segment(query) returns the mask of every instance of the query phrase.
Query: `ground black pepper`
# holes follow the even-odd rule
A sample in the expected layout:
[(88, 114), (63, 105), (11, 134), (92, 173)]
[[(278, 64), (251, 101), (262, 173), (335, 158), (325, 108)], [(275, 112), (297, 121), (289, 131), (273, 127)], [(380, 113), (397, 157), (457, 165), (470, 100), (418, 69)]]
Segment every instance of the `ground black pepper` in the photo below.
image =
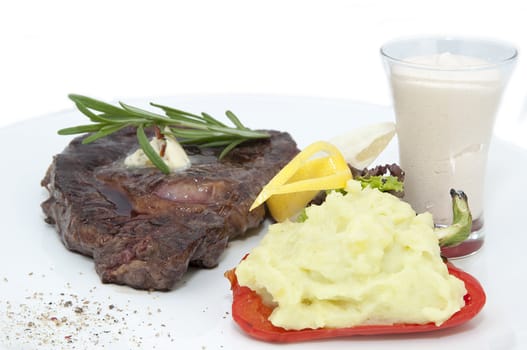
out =
[[(24, 296), (25, 303), (15, 304), (8, 300), (0, 300), (0, 345), (28, 348), (51, 349), (80, 349), (109, 348), (112, 343), (126, 342), (132, 348), (142, 349), (144, 342), (143, 337), (135, 334), (138, 327), (144, 330), (147, 325), (152, 337), (158, 338), (171, 336), (166, 331), (166, 324), (156, 324), (150, 308), (146, 310), (130, 310), (130, 299), (122, 308), (114, 303), (104, 303), (92, 300), (76, 294), (63, 292), (55, 293), (36, 291)], [(138, 314), (142, 320), (140, 324), (129, 324), (128, 313)], [(162, 309), (156, 309), (159, 314)], [(108, 310), (104, 314), (101, 310)], [(68, 283), (67, 289), (71, 288)]]

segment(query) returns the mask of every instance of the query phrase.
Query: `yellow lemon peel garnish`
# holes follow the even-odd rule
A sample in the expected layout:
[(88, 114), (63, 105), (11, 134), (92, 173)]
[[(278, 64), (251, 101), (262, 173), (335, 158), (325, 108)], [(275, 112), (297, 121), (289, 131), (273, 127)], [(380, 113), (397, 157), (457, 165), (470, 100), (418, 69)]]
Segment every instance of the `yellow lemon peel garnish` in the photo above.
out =
[(262, 190), (250, 208), (252, 210), (267, 201), (267, 205), (272, 216), (278, 221), (283, 221), (297, 214), (322, 190), (337, 189), (345, 187), (348, 180), (352, 178), (351, 171), (339, 149), (330, 143), (323, 141), (318, 141), (308, 146), (291, 160)]

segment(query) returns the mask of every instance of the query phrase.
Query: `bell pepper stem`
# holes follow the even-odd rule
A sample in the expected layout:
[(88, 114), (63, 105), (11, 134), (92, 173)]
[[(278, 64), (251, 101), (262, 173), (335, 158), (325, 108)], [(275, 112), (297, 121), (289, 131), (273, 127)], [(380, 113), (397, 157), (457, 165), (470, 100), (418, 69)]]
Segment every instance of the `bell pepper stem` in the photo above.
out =
[(452, 225), (446, 227), (436, 228), (435, 231), (438, 236), (440, 247), (449, 247), (457, 245), (461, 243), (467, 239), (471, 232), (472, 224), (472, 216), (469, 208), (467, 195), (462, 191), (457, 191), (451, 188), (450, 193), (452, 199), (453, 219)]

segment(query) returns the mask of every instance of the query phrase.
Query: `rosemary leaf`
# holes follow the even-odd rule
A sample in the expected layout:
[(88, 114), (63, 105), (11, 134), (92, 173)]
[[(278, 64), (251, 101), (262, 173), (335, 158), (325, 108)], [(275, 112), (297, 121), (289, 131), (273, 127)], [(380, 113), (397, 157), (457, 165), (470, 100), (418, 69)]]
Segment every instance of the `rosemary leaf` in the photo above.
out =
[(111, 115), (106, 113), (102, 113), (98, 115), (97, 116), (103, 120), (103, 122), (111, 124), (120, 123), (134, 124), (135, 125), (148, 123), (149, 121), (148, 119), (142, 118), (138, 116), (134, 116), (127, 114), (123, 111), (123, 113), (119, 115), (115, 114)]
[[(223, 147), (231, 144), (234, 141), (231, 139), (227, 140), (222, 140), (212, 141), (205, 143), (200, 143), (199, 145), (202, 147)], [(192, 144), (192, 142), (188, 143), (183, 142), (183, 144)]]
[(122, 102), (118, 102), (123, 108), (125, 110), (129, 112), (133, 115), (140, 116), (153, 122), (159, 122), (163, 124), (163, 125), (171, 122), (172, 121), (168, 118), (164, 116), (136, 107), (128, 105)]
[(222, 127), (228, 127), (228, 126), (218, 120), (210, 115), (206, 113), (202, 112), (201, 114), (205, 120), (212, 124)]
[(119, 114), (121, 111), (121, 109), (117, 107), (107, 103), (88, 97), (74, 94), (70, 94), (69, 97), (73, 102), (82, 104), (87, 108), (111, 114)]
[(173, 115), (178, 115), (191, 117), (195, 120), (200, 120), (201, 118), (200, 116), (195, 114), (184, 111), (171, 107), (159, 104), (154, 103), (150, 103), (150, 105), (161, 109), (165, 111), (165, 113), (170, 113)]
[(248, 130), (240, 121), (233, 112), (232, 112), (228, 110), (225, 114), (238, 129), (244, 130)]
[(233, 138), (229, 135), (226, 135), (222, 133), (216, 132), (211, 132), (207, 130), (199, 129), (192, 129), (188, 128), (182, 129), (184, 128), (178, 129), (172, 128), (170, 133), (176, 137), (177, 138), (193, 138), (191, 139), (206, 137), (218, 137), (222, 136), (230, 138)]
[(268, 138), (269, 134), (265, 132), (260, 132), (247, 129), (221, 128), (223, 127), (210, 126), (208, 130), (221, 132), (226, 134), (233, 135), (244, 138), (249, 139), (253, 139)]
[(105, 122), (105, 120), (94, 113), (87, 108), (81, 103), (80, 102), (76, 102), (76, 107), (93, 122)]
[(177, 138), (179, 143), (184, 144), (194, 144), (198, 145), (202, 147), (214, 147), (210, 145), (213, 142), (218, 142), (224, 145), (228, 144), (234, 140), (237, 140), (230, 136), (226, 135), (224, 136), (209, 136), (197, 137), (187, 138), (180, 136), (174, 136)]
[(197, 124), (206, 126), (207, 125), (206, 121), (202, 120), (199, 120), (193, 117), (190, 117), (170, 112), (165, 112), (166, 116), (172, 119), (174, 125), (179, 124), (182, 122), (193, 123), (191, 124), (195, 125)]
[(99, 124), (91, 124), (83, 125), (72, 127), (60, 129), (58, 132), (59, 135), (70, 135), (83, 133), (94, 132), (98, 131), (105, 124), (101, 124), (97, 123)]
[(219, 159), (223, 159), (229, 152), (243, 142), (245, 141), (243, 139), (239, 139), (241, 140), (234, 141), (227, 146), (223, 149), (219, 156)]
[(96, 133), (91, 134), (87, 137), (83, 139), (82, 143), (87, 144), (99, 139), (107, 136), (113, 133), (118, 131), (123, 128), (127, 126), (127, 124), (109, 124), (111, 125), (106, 125), (101, 127)]

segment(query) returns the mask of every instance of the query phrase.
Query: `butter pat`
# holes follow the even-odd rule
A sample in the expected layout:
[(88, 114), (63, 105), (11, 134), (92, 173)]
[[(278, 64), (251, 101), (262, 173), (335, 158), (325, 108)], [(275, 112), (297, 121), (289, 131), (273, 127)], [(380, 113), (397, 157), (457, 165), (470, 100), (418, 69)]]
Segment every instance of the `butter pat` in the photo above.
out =
[(433, 230), (432, 216), (428, 213), (417, 215), (408, 204), (391, 195), (368, 188), (362, 190), (359, 182), (350, 180), (347, 187), (347, 196), (333, 191), (322, 205), (306, 208), (308, 219), (302, 223), (287, 222), (271, 225), (268, 232), (261, 242), (235, 270), (240, 285), (249, 287), (263, 297), (263, 301), (276, 307), (269, 318), (273, 325), (289, 329), (332, 327), (342, 328), (366, 324), (423, 323), (433, 322), (439, 325), (448, 319), (464, 305), (465, 286), (462, 281), (449, 274), (446, 266), (442, 261), (437, 237)]
[[(173, 137), (169, 135), (165, 135), (165, 139), (159, 139), (154, 136), (150, 142), (150, 144), (159, 155), (163, 146), (166, 145), (164, 156), (161, 157), (168, 166), (172, 172), (181, 171), (190, 167), (191, 163), (186, 153), (177, 140)], [(139, 149), (127, 157), (124, 162), (125, 166), (130, 167), (152, 167), (153, 165), (141, 148)]]

